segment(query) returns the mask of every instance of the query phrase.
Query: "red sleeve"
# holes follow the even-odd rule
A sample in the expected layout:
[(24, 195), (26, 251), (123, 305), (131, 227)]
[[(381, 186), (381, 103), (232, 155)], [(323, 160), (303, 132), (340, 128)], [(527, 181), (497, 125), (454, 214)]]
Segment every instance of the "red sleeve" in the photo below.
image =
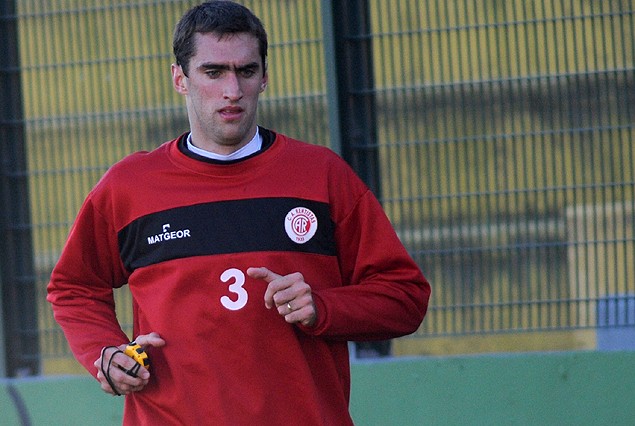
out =
[(117, 234), (112, 226), (96, 208), (93, 200), (90, 196), (83, 205), (73, 226), (60, 258), (52, 273), (47, 289), (47, 300), (51, 303), (56, 321), (60, 324), (76, 358), (95, 377), (97, 372), (93, 365), (104, 346), (119, 345), (126, 342), (128, 338), (122, 330), (116, 318), (113, 294), (113, 287), (119, 287), (127, 281), (126, 273), (121, 264), (118, 249)]
[(431, 290), (428, 282), (400, 241), (377, 199), (350, 170), (333, 191), (337, 200), (332, 200), (333, 214), (336, 224), (336, 237), (340, 266), (344, 286), (315, 291), (314, 296), (319, 320), (313, 329), (304, 329), (311, 334), (350, 340), (383, 340), (412, 333), (418, 329), (426, 313)]

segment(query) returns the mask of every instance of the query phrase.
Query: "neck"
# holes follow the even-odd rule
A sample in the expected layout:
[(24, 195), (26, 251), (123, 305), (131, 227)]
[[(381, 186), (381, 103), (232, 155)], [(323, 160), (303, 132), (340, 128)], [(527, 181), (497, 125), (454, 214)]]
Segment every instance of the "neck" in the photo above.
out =
[(254, 137), (247, 143), (227, 153), (222, 153), (214, 152), (201, 148), (194, 143), (194, 137), (191, 132), (187, 138), (187, 146), (190, 151), (207, 158), (209, 158), (221, 161), (229, 161), (239, 159), (250, 155), (260, 150), (262, 146), (262, 138), (257, 130), (256, 131)]

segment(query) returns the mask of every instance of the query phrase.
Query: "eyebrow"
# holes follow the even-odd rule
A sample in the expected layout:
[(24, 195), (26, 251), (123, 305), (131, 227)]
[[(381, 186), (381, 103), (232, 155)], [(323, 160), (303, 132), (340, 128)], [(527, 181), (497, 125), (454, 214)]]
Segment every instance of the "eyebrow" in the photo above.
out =
[(205, 63), (201, 64), (198, 68), (203, 71), (210, 70), (222, 70), (227, 71), (233, 69), (234, 72), (238, 72), (252, 70), (257, 70), (260, 66), (258, 62), (253, 62), (240, 66), (232, 67), (227, 64), (209, 63)]

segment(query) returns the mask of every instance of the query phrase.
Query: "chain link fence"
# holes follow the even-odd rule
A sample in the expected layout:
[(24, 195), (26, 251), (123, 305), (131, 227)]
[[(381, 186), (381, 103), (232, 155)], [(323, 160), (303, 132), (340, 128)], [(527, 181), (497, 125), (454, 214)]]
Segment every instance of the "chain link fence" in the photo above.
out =
[[(434, 287), (430, 310), (419, 332), (393, 342), (394, 355), (464, 353), (478, 351), (546, 350), (617, 347), (635, 328), (635, 1), (371, 0), (359, 2), (368, 13), (368, 32), (347, 40), (336, 39), (324, 16), (330, 1), (308, 0), (242, 1), (261, 17), (270, 35), (269, 86), (262, 99), (259, 123), (303, 140), (341, 150), (374, 150), (377, 156), (376, 189), (395, 228)], [(38, 356), (44, 373), (75, 371), (70, 352), (45, 300), (45, 286), (82, 200), (108, 167), (130, 152), (152, 148), (188, 129), (183, 101), (171, 88), (170, 74), (172, 26), (193, 1), (25, 1), (0, 16), (1, 21), (16, 23), (19, 64), (1, 66), (0, 73), (20, 73), (25, 155), (23, 175), (27, 177), (39, 342)], [(373, 138), (361, 147), (347, 140), (334, 140), (331, 64), (333, 39), (338, 46), (361, 40), (370, 45), (373, 86), (359, 94), (373, 98)], [(129, 296), (124, 288), (117, 293), (119, 315), (124, 324), (131, 324)], [(16, 124), (2, 116), (1, 127)]]

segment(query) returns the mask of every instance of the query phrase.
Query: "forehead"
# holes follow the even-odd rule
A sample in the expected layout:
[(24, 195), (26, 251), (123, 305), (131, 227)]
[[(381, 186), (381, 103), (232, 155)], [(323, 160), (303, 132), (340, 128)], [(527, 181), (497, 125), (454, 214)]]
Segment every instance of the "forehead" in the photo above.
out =
[(260, 62), (259, 44), (256, 37), (247, 33), (228, 34), (220, 36), (216, 33), (197, 33), (194, 38), (195, 46), (195, 54), (190, 61), (191, 65), (196, 66), (198, 64), (207, 63), (243, 65), (254, 62)]

